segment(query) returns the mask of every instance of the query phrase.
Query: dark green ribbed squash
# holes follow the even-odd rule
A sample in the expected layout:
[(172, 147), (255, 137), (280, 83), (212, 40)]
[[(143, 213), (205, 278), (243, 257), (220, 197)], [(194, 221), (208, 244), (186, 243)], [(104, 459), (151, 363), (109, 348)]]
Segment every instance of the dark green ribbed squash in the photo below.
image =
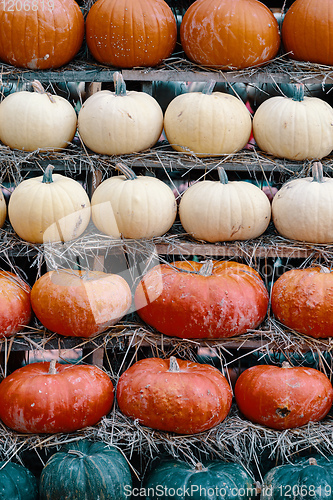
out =
[(21, 465), (10, 462), (0, 462), (0, 500), (38, 500), (38, 484), (35, 477), (28, 469)]
[(164, 500), (168, 499), (179, 500), (187, 499), (198, 500), (247, 500), (254, 499), (256, 495), (256, 485), (248, 472), (240, 465), (235, 463), (231, 463), (215, 460), (192, 466), (184, 462), (175, 460), (167, 460), (154, 467), (148, 474), (143, 483), (147, 500), (154, 499)]
[(131, 471), (128, 464), (122, 453), (115, 448), (109, 446), (102, 442), (93, 442), (86, 440), (81, 440), (64, 446), (61, 450), (50, 457), (42, 471), (40, 479), (40, 500), (124, 500), (128, 498), (125, 494), (132, 489)]
[(294, 464), (287, 464), (274, 467), (265, 475), (260, 496), (260, 500), (280, 500), (289, 498), (291, 500), (317, 500), (322, 499), (329, 500), (333, 500), (333, 457), (314, 456), (303, 459)]

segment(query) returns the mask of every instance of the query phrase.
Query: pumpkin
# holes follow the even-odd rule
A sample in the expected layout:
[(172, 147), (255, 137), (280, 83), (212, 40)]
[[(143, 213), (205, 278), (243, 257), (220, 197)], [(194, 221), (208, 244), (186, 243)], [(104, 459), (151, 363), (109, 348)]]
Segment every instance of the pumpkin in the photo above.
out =
[(222, 497), (226, 499), (231, 498), (235, 500), (247, 500), (254, 499), (257, 493), (257, 489), (253, 479), (243, 466), (236, 463), (219, 460), (210, 460), (192, 465), (180, 460), (169, 459), (152, 466), (152, 470), (147, 474), (142, 485), (148, 493), (147, 500), (156, 498), (157, 496), (163, 499), (178, 498), (184, 498), (188, 495), (192, 499), (198, 497), (206, 499)]
[(245, 240), (258, 237), (266, 230), (271, 218), (271, 208), (269, 200), (263, 191), (255, 185), (244, 181), (238, 181), (228, 182), (228, 177), (223, 167), (218, 167), (219, 181), (204, 180), (191, 185), (182, 196), (179, 207), (179, 215), (181, 223), (186, 232), (196, 239), (212, 242), (224, 241)]
[(312, 166), (312, 176), (302, 178), (294, 179), (284, 184), (274, 197), (272, 204), (272, 219), (277, 230), (280, 234), (286, 238), (313, 243), (329, 243), (333, 242), (333, 225), (331, 221), (330, 208), (333, 203), (333, 179), (323, 175), (323, 168), (321, 162), (314, 162)]
[(104, 64), (124, 68), (132, 68), (136, 66), (156, 66), (164, 59), (169, 57), (175, 48), (177, 36), (177, 26), (175, 17), (167, 3), (163, 0), (98, 0), (91, 6), (86, 19), (86, 37), (88, 48), (95, 59)]
[(60, 174), (52, 174), (53, 166), (49, 165), (45, 170), (43, 175), (26, 179), (22, 181), (16, 186), (9, 199), (8, 210), (9, 221), (17, 235), (24, 240), (33, 243), (46, 243), (72, 240), (80, 236), (86, 229), (90, 220), (91, 214), (90, 200), (85, 190), (78, 181)]
[(268, 292), (258, 272), (249, 266), (231, 261), (207, 261), (203, 263), (192, 261), (176, 261), (172, 265), (166, 264), (157, 265), (148, 271), (143, 277), (136, 288), (134, 298), (136, 309), (142, 320), (164, 334), (187, 339), (198, 338), (224, 338), (239, 335), (257, 327), (264, 320), (268, 305)]
[(101, 271), (84, 271), (67, 269), (46, 272), (34, 284), (31, 291), (31, 302), (33, 310), (37, 317), (46, 328), (61, 335), (67, 336), (92, 337), (104, 331), (118, 321), (128, 312), (132, 302), (131, 291), (125, 279), (118, 275), (105, 273)]
[(0, 270), (0, 337), (8, 337), (22, 330), (25, 326), (29, 324), (32, 316), (30, 297), (30, 287), (25, 281), (15, 274), (11, 272)]
[(103, 90), (91, 95), (84, 103), (79, 112), (78, 119), (78, 132), (85, 145), (96, 153), (110, 155), (123, 155), (138, 152), (151, 147), (158, 141), (163, 129), (163, 114), (161, 108), (155, 99), (145, 92), (127, 91), (125, 83), (121, 74), (117, 71), (114, 75), (115, 91)]
[(300, 333), (316, 338), (322, 338), (333, 337), (333, 272), (325, 267), (316, 266), (302, 269), (294, 269), (287, 271), (280, 276), (274, 284), (272, 289), (271, 300), (272, 311), (277, 319), (286, 326)]
[(224, 420), (230, 411), (232, 400), (232, 391), (226, 379), (218, 369), (212, 366), (179, 359), (172, 356), (170, 359), (150, 358), (140, 360), (135, 363), (120, 376), (117, 386), (117, 400), (120, 411), (127, 416), (150, 428), (180, 434), (193, 434), (205, 431), (215, 426)]
[(11, 2), (7, 0), (0, 3), (0, 60), (13, 66), (35, 70), (40, 69), (58, 68), (72, 60), (79, 50), (82, 44), (84, 35), (84, 18), (79, 6), (74, 0), (24, 0), (24, 2)]
[(333, 65), (333, 57), (331, 48), (333, 41), (333, 35), (332, 31), (333, 25), (333, 6), (330, 0), (296, 0), (289, 8), (286, 13), (283, 20), (281, 34), (285, 52), (293, 59), (328, 65)]
[(29, 151), (40, 150), (40, 151), (55, 150), (59, 150), (67, 146), (72, 140), (76, 132), (77, 122), (76, 112), (72, 106), (65, 98), (45, 92), (40, 82), (33, 82), (35, 92), (19, 91), (9, 95), (0, 103), (0, 140), (6, 145), (13, 149)]
[(280, 39), (278, 23), (273, 14), (264, 4), (256, 0), (197, 0), (187, 10), (180, 25), (180, 34), (181, 44), (188, 58), (197, 64), (224, 69), (241, 69), (259, 65), (269, 61), (277, 55), (280, 45)]
[(295, 84), (293, 97), (275, 96), (264, 101), (257, 109), (253, 118), (253, 134), (258, 146), (261, 150), (278, 157), (291, 160), (320, 159), (328, 155), (333, 150), (333, 108), (326, 102), (316, 97), (304, 97), (304, 84)]
[(7, 214), (7, 206), (5, 198), (0, 188), (0, 228), (2, 228), (5, 222)]
[(324, 498), (327, 500), (332, 500), (333, 496), (333, 462), (331, 456), (326, 457), (322, 455), (316, 454), (313, 456), (307, 456), (293, 463), (288, 463), (272, 467), (264, 476), (260, 500), (279, 500), (282, 498), (301, 498), (305, 500)]
[(38, 500), (38, 485), (36, 477), (24, 466), (13, 462), (3, 461), (0, 464), (0, 498), (4, 500)]
[(237, 405), (244, 417), (252, 422), (260, 424), (270, 428), (280, 430), (300, 427), (312, 422), (320, 421), (327, 415), (331, 407), (333, 399), (333, 389), (330, 381), (325, 374), (313, 368), (299, 367), (293, 367), (284, 361), (281, 367), (272, 365), (254, 365), (241, 373), (236, 382), (234, 392)]
[(105, 372), (96, 366), (90, 365), (58, 364), (53, 360), (49, 362), (40, 362), (29, 364), (17, 369), (0, 382), (0, 420), (12, 430), (22, 433), (43, 433), (52, 434), (60, 432), (67, 433), (97, 424), (101, 418), (110, 412), (114, 398), (114, 388), (111, 380)]
[(39, 496), (40, 500), (51, 500), (63, 498), (70, 500), (89, 500), (96, 498), (107, 500), (127, 500), (126, 492), (131, 490), (132, 482), (130, 469), (126, 459), (118, 449), (103, 442), (93, 442), (86, 439), (82, 439), (64, 445), (60, 450), (51, 456), (42, 470), (40, 480)]
[(140, 239), (163, 235), (170, 229), (175, 220), (177, 213), (177, 203), (171, 189), (167, 184), (155, 177), (142, 175), (138, 176), (128, 167), (119, 163), (115, 166), (124, 175), (113, 176), (105, 180), (96, 188), (91, 199), (92, 215), (92, 220), (98, 229), (109, 236)]
[(174, 150), (189, 154), (194, 154), (200, 157), (208, 157), (237, 152), (243, 148), (247, 143), (251, 133), (251, 115), (243, 102), (235, 96), (222, 92), (213, 92), (215, 82), (210, 80), (201, 92), (191, 92), (179, 95), (172, 100), (167, 107), (164, 117), (164, 131), (167, 139)]

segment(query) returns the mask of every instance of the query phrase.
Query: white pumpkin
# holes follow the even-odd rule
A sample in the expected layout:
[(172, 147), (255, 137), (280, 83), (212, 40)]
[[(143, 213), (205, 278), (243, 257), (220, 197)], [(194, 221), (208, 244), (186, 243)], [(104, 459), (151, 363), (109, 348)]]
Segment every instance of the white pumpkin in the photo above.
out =
[(2, 228), (5, 222), (7, 214), (7, 207), (5, 199), (1, 190), (0, 188), (0, 228)]
[(253, 122), (253, 135), (260, 149), (274, 156), (291, 160), (320, 159), (328, 155), (333, 150), (333, 108), (326, 102), (316, 97), (304, 97), (304, 84), (294, 85), (294, 97), (276, 96), (268, 99), (259, 106), (254, 115)]
[(116, 167), (125, 174), (113, 176), (103, 181), (94, 192), (91, 200), (92, 212), (92, 220), (97, 228), (103, 233), (116, 238), (120, 237), (136, 239), (151, 238), (155, 236), (161, 236), (169, 230), (175, 220), (177, 212), (177, 205), (175, 197), (171, 189), (167, 184), (155, 177), (147, 176), (136, 176), (133, 171), (124, 165), (118, 163)]
[(210, 82), (204, 88), (202, 92), (191, 92), (177, 96), (169, 103), (164, 116), (164, 130), (166, 137), (172, 148), (183, 153), (194, 154), (200, 157), (208, 157), (237, 152), (243, 148), (248, 142), (251, 132), (252, 121), (250, 113), (243, 102), (235, 96), (220, 92), (211, 92), (215, 82)]
[(126, 91), (126, 87), (121, 74), (116, 71), (114, 78), (115, 92), (103, 90), (91, 95), (84, 103), (78, 114), (78, 131), (83, 142), (88, 148), (97, 153), (108, 155), (119, 155), (135, 153), (149, 148), (156, 144), (163, 130), (163, 112), (157, 101), (147, 93), (135, 91)]
[(34, 82), (34, 92), (20, 91), (8, 95), (0, 104), (0, 140), (12, 149), (30, 151), (41, 150), (39, 151), (59, 150), (66, 147), (72, 140), (76, 132), (77, 124), (77, 115), (72, 105), (64, 98), (59, 96), (46, 93), (39, 82)]
[(179, 207), (179, 215), (182, 226), (193, 238), (210, 242), (245, 240), (258, 237), (266, 230), (271, 218), (271, 206), (267, 197), (261, 189), (253, 184), (243, 181), (229, 181), (223, 167), (218, 167), (219, 181), (199, 181), (189, 187), (182, 196)]
[(333, 243), (333, 178), (323, 176), (323, 170), (321, 162), (314, 162), (312, 166), (312, 177), (308, 177), (291, 180), (283, 185), (273, 198), (272, 207), (272, 218), (277, 231), (283, 236), (289, 239), (313, 243)]
[(91, 217), (91, 209), (89, 197), (84, 189), (78, 181), (59, 174), (52, 174), (53, 166), (49, 165), (42, 176), (26, 179), (17, 185), (10, 197), (8, 207), (9, 220), (14, 230), (21, 239), (34, 243), (42, 243), (68, 241), (76, 238), (82, 234), (88, 225)]

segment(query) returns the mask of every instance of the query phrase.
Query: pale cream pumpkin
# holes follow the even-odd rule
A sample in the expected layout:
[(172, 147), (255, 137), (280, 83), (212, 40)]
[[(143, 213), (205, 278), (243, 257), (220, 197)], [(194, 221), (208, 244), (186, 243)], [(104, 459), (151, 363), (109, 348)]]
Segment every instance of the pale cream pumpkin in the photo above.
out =
[(68, 241), (76, 238), (82, 234), (88, 225), (91, 215), (91, 209), (89, 197), (84, 189), (78, 181), (59, 174), (52, 174), (53, 166), (49, 165), (42, 176), (26, 179), (17, 185), (10, 197), (8, 207), (9, 220), (14, 230), (20, 238), (28, 242), (37, 243)]
[(92, 220), (97, 228), (103, 233), (116, 238), (120, 237), (137, 239), (150, 238), (163, 235), (169, 230), (175, 220), (177, 212), (177, 205), (175, 197), (171, 189), (167, 184), (155, 177), (149, 176), (136, 176), (132, 170), (122, 164), (115, 165), (125, 175), (115, 175), (103, 181), (95, 190), (91, 200), (92, 212)]
[(269, 200), (262, 190), (253, 184), (243, 181), (229, 181), (223, 167), (218, 167), (219, 181), (199, 181), (189, 187), (182, 196), (179, 207), (179, 216), (183, 227), (193, 238), (210, 242), (244, 240), (258, 237), (266, 230), (271, 218), (271, 208)]
[(253, 135), (260, 149), (277, 157), (293, 160), (320, 159), (329, 154), (333, 148), (333, 108), (326, 102), (316, 97), (304, 97), (304, 84), (296, 84), (294, 88), (294, 97), (276, 96), (268, 99), (259, 106), (253, 117)]
[(149, 148), (156, 144), (163, 130), (163, 112), (157, 101), (147, 93), (135, 91), (127, 91), (122, 75), (118, 71), (114, 75), (115, 91), (103, 90), (91, 95), (84, 103), (78, 115), (78, 131), (83, 142), (87, 147), (96, 153), (110, 155), (119, 155), (135, 153)]
[(36, 81), (33, 84), (35, 92), (23, 91), (18, 91), (7, 96), (0, 104), (0, 140), (12, 149), (30, 151), (41, 150), (39, 151), (58, 150), (66, 147), (72, 140), (75, 134), (77, 126), (77, 115), (72, 105), (63, 97), (46, 93), (40, 83)]
[(295, 240), (314, 243), (333, 243), (333, 214), (331, 213), (333, 206), (333, 178), (323, 176), (323, 170), (321, 162), (314, 162), (312, 166), (312, 177), (301, 178), (292, 180), (284, 184), (274, 197), (272, 204), (272, 218), (277, 231), (284, 237)]
[(7, 207), (5, 199), (1, 190), (0, 188), (0, 228), (2, 228), (5, 222), (7, 214)]
[(246, 145), (251, 133), (251, 115), (243, 102), (234, 96), (226, 93), (218, 92), (212, 92), (215, 82), (211, 80), (204, 88), (202, 92), (194, 92), (178, 95), (169, 103), (164, 116), (164, 130), (168, 141), (174, 150), (185, 153), (194, 154), (200, 157), (206, 157), (232, 153), (239, 151)]

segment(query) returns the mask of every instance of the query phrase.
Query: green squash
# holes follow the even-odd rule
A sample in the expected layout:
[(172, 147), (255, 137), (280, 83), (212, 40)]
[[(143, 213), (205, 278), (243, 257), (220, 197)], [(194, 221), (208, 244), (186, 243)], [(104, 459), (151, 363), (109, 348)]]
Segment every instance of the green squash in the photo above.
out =
[(28, 469), (21, 465), (10, 462), (0, 462), (0, 500), (38, 500), (38, 484), (35, 477)]
[(293, 464), (287, 464), (274, 467), (265, 475), (260, 496), (260, 500), (280, 500), (289, 498), (292, 500), (317, 500), (322, 499), (329, 500), (333, 500), (333, 457), (326, 458), (320, 455), (311, 457), (304, 458)]
[(240, 464), (224, 462), (219, 460), (207, 462), (193, 466), (181, 461), (170, 459), (160, 463), (148, 473), (143, 483), (143, 488), (140, 494), (145, 494), (146, 500), (155, 499), (157, 498), (161, 500), (171, 499), (184, 500), (190, 498), (194, 500), (247, 500), (254, 499), (257, 493), (256, 485), (248, 472)]
[(93, 442), (86, 440), (81, 440), (64, 446), (61, 450), (50, 457), (41, 473), (40, 482), (40, 500), (119, 500), (124, 500), (130, 497), (126, 494), (132, 490), (132, 482), (130, 469), (126, 459), (119, 450), (102, 442)]

